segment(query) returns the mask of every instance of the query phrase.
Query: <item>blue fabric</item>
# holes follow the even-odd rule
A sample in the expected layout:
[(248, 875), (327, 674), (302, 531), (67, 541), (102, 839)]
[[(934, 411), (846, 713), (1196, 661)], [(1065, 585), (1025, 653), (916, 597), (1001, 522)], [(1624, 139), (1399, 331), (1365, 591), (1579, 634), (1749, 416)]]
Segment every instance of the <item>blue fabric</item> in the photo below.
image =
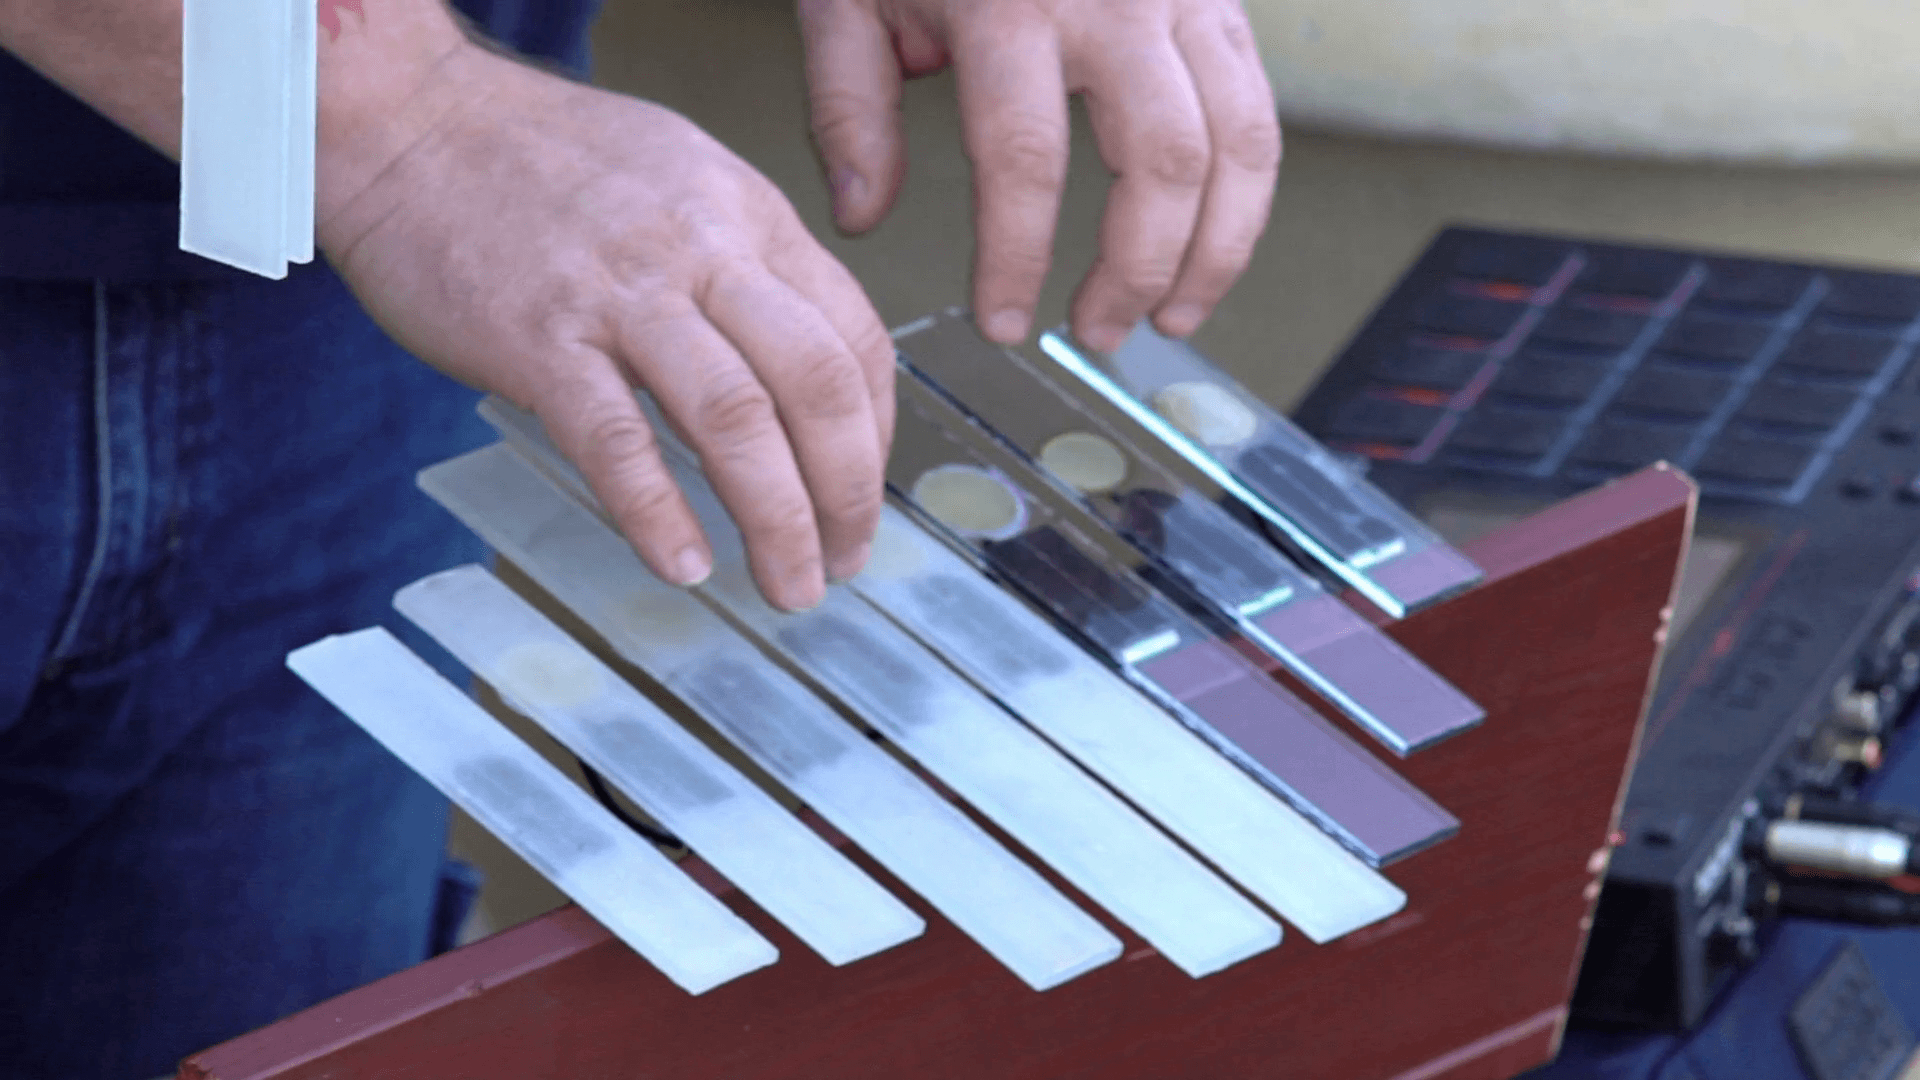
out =
[[(178, 167), (0, 49), (0, 279), (58, 281), (105, 279), (122, 282), (183, 279), (236, 280), (241, 272), (178, 250)], [(587, 31), (599, 8), (599, 0), (456, 0), (453, 5), (489, 35), (523, 53), (583, 75), (589, 64)]]
[[(456, 667), (390, 611), (391, 593), (415, 577), (485, 554), (468, 534), (413, 487), (417, 469), (487, 440), (470, 392), (408, 357), (370, 322), (327, 266), (297, 267), (285, 282), (262, 281), (177, 252), (174, 167), (0, 53), (0, 642), (0, 1015), (0, 1079), (141, 1080), (172, 1071), (179, 1058), (414, 963), (449, 943), (477, 881), (444, 860), (446, 802), (284, 668), (286, 652), (324, 635), (384, 622), (455, 678)], [(574, 68), (584, 68), (593, 0), (480, 0), (459, 5), (503, 41)]]
[(474, 395), (407, 356), (366, 319), (343, 284), (324, 267), (302, 267), (287, 280), (109, 285), (0, 282), (0, 637), (0, 987), (0, 1076), (15, 1080), (155, 1077), (184, 1055), (425, 958), (431, 943), (448, 814), (443, 799), (283, 668), (286, 651), (324, 635), (385, 622), (433, 655), (390, 610), (391, 593), (414, 577), (484, 554), (456, 523), (414, 489), (417, 469), (488, 438), (472, 411)]

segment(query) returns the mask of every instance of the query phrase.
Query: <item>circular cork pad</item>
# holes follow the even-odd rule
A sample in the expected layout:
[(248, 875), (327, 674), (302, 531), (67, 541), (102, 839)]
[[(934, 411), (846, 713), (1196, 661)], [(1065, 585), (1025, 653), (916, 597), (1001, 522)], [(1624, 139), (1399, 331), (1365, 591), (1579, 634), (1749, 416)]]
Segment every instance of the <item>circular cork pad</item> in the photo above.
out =
[(610, 612), (611, 620), (632, 644), (644, 648), (661, 648), (684, 643), (704, 635), (712, 626), (712, 617), (699, 600), (687, 592), (662, 588), (649, 588), (613, 603)]
[(1099, 494), (1119, 486), (1126, 479), (1127, 461), (1121, 450), (1108, 440), (1090, 432), (1075, 431), (1062, 434), (1048, 441), (1042, 448), (1039, 456), (1040, 464), (1056, 477), (1084, 493)]
[(962, 535), (998, 539), (1017, 533), (1023, 524), (1024, 507), (1018, 494), (1004, 482), (983, 469), (965, 465), (944, 465), (929, 470), (916, 480), (912, 493), (915, 500), (927, 513)]
[(496, 687), (504, 696), (530, 707), (567, 708), (590, 702), (605, 691), (604, 678), (599, 668), (583, 655), (554, 643), (535, 641), (514, 646), (501, 657), (497, 671)]
[(1212, 383), (1194, 381), (1170, 384), (1153, 395), (1152, 403), (1155, 411), (1184, 434), (1207, 447), (1233, 447), (1245, 442), (1255, 434), (1259, 420), (1252, 409), (1229, 391)]

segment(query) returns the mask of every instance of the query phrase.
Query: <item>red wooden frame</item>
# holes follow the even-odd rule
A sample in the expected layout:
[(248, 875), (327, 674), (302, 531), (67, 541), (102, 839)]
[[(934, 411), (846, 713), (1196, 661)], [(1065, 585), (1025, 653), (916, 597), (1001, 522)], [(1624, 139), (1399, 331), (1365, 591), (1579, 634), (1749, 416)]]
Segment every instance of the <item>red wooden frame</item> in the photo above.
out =
[(614, 1078), (1026, 1080), (1278, 1077), (1290, 1080), (1496, 1080), (1549, 1060), (1555, 1050), (1692, 518), (1695, 491), (1686, 477), (1659, 465), (1521, 520), (1467, 547), (1488, 577), (1473, 591), (1388, 627), (1391, 634), (1488, 709), (1485, 725), (1399, 763), (1404, 773), (1463, 821), (1460, 835), (1389, 869), (1411, 900), (1398, 917), (1322, 947), (1293, 932), (1280, 948), (1201, 981), (1187, 978), (1130, 934), (1124, 959), (1047, 993), (1032, 992), (855, 850), (849, 853), (928, 918), (924, 938), (834, 970), (691, 859), (704, 880), (783, 950), (778, 964), (696, 998), (683, 994), (576, 908), (563, 909), (189, 1058), (178, 1075), (189, 1080), (316, 1080), (347, 1077)]

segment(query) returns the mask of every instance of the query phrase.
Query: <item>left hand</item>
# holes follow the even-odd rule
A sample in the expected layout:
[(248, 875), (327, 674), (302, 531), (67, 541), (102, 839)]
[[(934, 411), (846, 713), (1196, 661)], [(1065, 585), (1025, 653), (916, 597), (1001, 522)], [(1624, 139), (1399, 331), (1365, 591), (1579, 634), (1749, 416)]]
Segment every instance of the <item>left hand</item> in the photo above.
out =
[(1072, 301), (1072, 329), (1081, 341), (1104, 352), (1116, 347), (1139, 319), (1150, 314), (1161, 333), (1184, 338), (1200, 326), (1245, 268), (1267, 221), (1282, 145), (1272, 93), (1240, 0), (797, 0), (806, 47), (813, 130), (829, 176), (839, 227), (855, 233), (877, 225), (894, 201), (906, 168), (898, 108), (902, 80), (954, 66), (966, 149), (974, 167), (977, 244), (972, 302), (984, 334), (1005, 344), (1025, 340), (1049, 262), (1069, 148), (1068, 94), (1084, 95), (1103, 159), (1116, 177), (1106, 205), (1097, 260)]

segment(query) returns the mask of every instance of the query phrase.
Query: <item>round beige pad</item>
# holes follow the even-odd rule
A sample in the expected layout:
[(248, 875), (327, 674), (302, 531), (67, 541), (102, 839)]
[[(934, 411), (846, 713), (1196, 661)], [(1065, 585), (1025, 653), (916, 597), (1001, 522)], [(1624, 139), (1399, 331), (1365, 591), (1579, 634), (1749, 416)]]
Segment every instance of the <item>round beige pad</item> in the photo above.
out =
[(1062, 434), (1048, 441), (1042, 448), (1039, 456), (1040, 464), (1058, 478), (1084, 493), (1096, 494), (1108, 491), (1120, 485), (1126, 479), (1127, 465), (1125, 456), (1112, 442), (1090, 432), (1074, 431)]
[(1258, 419), (1253, 410), (1230, 392), (1212, 383), (1194, 381), (1170, 384), (1153, 395), (1152, 403), (1156, 412), (1187, 436), (1208, 447), (1233, 447), (1250, 439), (1258, 429)]
[(711, 626), (711, 620), (700, 601), (686, 591), (649, 588), (613, 604), (609, 613), (610, 619), (633, 644), (641, 648), (664, 648), (686, 643), (705, 634)]
[(583, 704), (596, 698), (605, 690), (603, 676), (596, 666), (574, 651), (549, 642), (535, 641), (516, 645), (500, 658), (497, 670), (497, 688), (505, 695), (530, 707), (566, 708)]
[(979, 468), (962, 465), (947, 465), (928, 470), (918, 478), (913, 487), (913, 497), (925, 511), (949, 527), (965, 535), (996, 537), (1020, 526), (1022, 506), (1017, 495), (1002, 482)]

